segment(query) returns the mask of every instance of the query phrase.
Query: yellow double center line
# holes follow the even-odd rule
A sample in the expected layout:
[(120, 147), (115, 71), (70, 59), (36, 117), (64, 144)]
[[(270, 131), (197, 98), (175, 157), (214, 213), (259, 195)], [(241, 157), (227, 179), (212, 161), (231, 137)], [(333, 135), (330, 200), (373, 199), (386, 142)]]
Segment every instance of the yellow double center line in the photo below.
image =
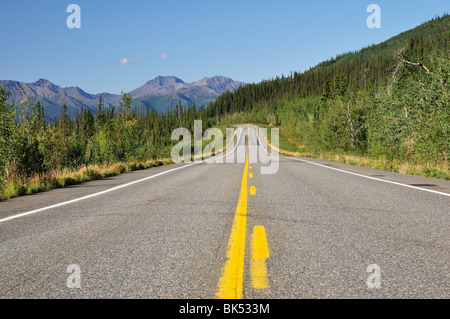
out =
[[(248, 155), (246, 155), (246, 159), (239, 199), (227, 248), (227, 260), (222, 271), (216, 294), (216, 298), (225, 299), (241, 299), (243, 292), (244, 262), (245, 250), (246, 226), (248, 190), (247, 179), (249, 166)], [(258, 289), (267, 288), (268, 286), (267, 269), (265, 263), (265, 259), (269, 257), (264, 227), (262, 226), (255, 226), (252, 238), (252, 261), (251, 266), (252, 284), (254, 288)], [(255, 191), (253, 186), (252, 191), (253, 196)]]
[(244, 266), (245, 244), (246, 228), (247, 206), (247, 199), (248, 195), (247, 186), (248, 160), (248, 155), (247, 155), (242, 181), (241, 190), (230, 237), (227, 249), (227, 260), (224, 266), (216, 294), (216, 298), (225, 299), (242, 299), (242, 294)]

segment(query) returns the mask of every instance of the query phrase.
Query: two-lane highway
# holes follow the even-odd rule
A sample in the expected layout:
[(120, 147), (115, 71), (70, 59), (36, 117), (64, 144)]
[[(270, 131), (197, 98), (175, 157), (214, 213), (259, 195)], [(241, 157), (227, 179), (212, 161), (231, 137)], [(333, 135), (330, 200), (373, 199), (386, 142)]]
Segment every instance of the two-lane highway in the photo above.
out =
[[(102, 180), (0, 202), (0, 297), (5, 298), (307, 298), (449, 298), (450, 182), (385, 172), (316, 160), (279, 157), (279, 170), (274, 174), (261, 174), (261, 167), (270, 165), (249, 160), (248, 148), (260, 145), (269, 150), (255, 126), (242, 126), (237, 139), (236, 158), (244, 158), (245, 162), (222, 164), (180, 164), (134, 172)], [(74, 275), (66, 271), (69, 265), (77, 265), (80, 270), (79, 282), (82, 288), (67, 288), (67, 279)], [(367, 270), (370, 265), (378, 267), (379, 288), (369, 288), (367, 283), (373, 272)]]

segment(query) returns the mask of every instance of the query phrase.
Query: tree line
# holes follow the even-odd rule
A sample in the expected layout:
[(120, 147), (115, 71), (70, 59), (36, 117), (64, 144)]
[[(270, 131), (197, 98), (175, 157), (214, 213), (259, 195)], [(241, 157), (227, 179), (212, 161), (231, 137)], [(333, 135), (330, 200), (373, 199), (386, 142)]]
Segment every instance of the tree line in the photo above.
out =
[(20, 105), (15, 105), (8, 102), (9, 94), (0, 86), (0, 186), (4, 186), (6, 181), (12, 178), (19, 178), (25, 180), (31, 176), (64, 170), (74, 170), (84, 166), (109, 164), (134, 160), (141, 161), (170, 157), (171, 148), (176, 141), (171, 141), (171, 134), (174, 129), (180, 127), (186, 127), (193, 130), (194, 120), (199, 119), (205, 119), (204, 105), (197, 109), (196, 104), (183, 106), (180, 100), (171, 110), (161, 113), (145, 108), (139, 110), (131, 108), (131, 98), (127, 93), (122, 93), (122, 99), (118, 106), (104, 107), (101, 96), (95, 113), (89, 109), (82, 108), (74, 117), (69, 117), (66, 105), (62, 106), (60, 116), (52, 121), (45, 120), (44, 109), (39, 102), (33, 103), (28, 101)]

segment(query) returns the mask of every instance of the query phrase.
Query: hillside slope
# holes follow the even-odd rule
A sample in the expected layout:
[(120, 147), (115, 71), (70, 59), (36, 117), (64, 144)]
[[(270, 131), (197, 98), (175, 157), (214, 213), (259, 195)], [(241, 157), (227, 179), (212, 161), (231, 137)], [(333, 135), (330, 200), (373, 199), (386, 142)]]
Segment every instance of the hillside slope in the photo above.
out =
[(443, 15), (377, 45), (372, 45), (357, 52), (342, 54), (303, 73), (295, 72), (287, 77), (280, 77), (239, 88), (233, 93), (225, 93), (207, 107), (206, 114), (220, 123), (241, 121), (281, 127), (285, 133), (314, 154), (330, 151), (340, 154), (354, 154), (387, 161), (407, 161), (414, 164), (435, 163), (444, 167), (447, 173), (450, 150), (450, 110), (449, 101), (450, 53), (450, 15)]

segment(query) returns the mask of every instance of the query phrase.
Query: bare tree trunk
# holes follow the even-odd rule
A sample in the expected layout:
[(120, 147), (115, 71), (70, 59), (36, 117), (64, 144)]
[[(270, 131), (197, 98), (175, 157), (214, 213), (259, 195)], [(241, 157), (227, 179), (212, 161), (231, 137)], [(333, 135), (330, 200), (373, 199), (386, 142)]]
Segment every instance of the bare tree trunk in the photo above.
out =
[(411, 62), (405, 59), (401, 52), (397, 54), (399, 58), (399, 61), (395, 68), (394, 72), (393, 72), (392, 76), (395, 80), (395, 76), (399, 70), (399, 69), (405, 65), (416, 66), (422, 67), (426, 72), (427, 74), (431, 75), (433, 74), (423, 63), (419, 62)]
[(349, 104), (347, 102), (347, 121), (349, 125), (349, 128), (351, 140), (351, 144), (354, 149), (359, 143), (359, 141), (356, 135), (356, 131), (354, 126), (350, 112)]

